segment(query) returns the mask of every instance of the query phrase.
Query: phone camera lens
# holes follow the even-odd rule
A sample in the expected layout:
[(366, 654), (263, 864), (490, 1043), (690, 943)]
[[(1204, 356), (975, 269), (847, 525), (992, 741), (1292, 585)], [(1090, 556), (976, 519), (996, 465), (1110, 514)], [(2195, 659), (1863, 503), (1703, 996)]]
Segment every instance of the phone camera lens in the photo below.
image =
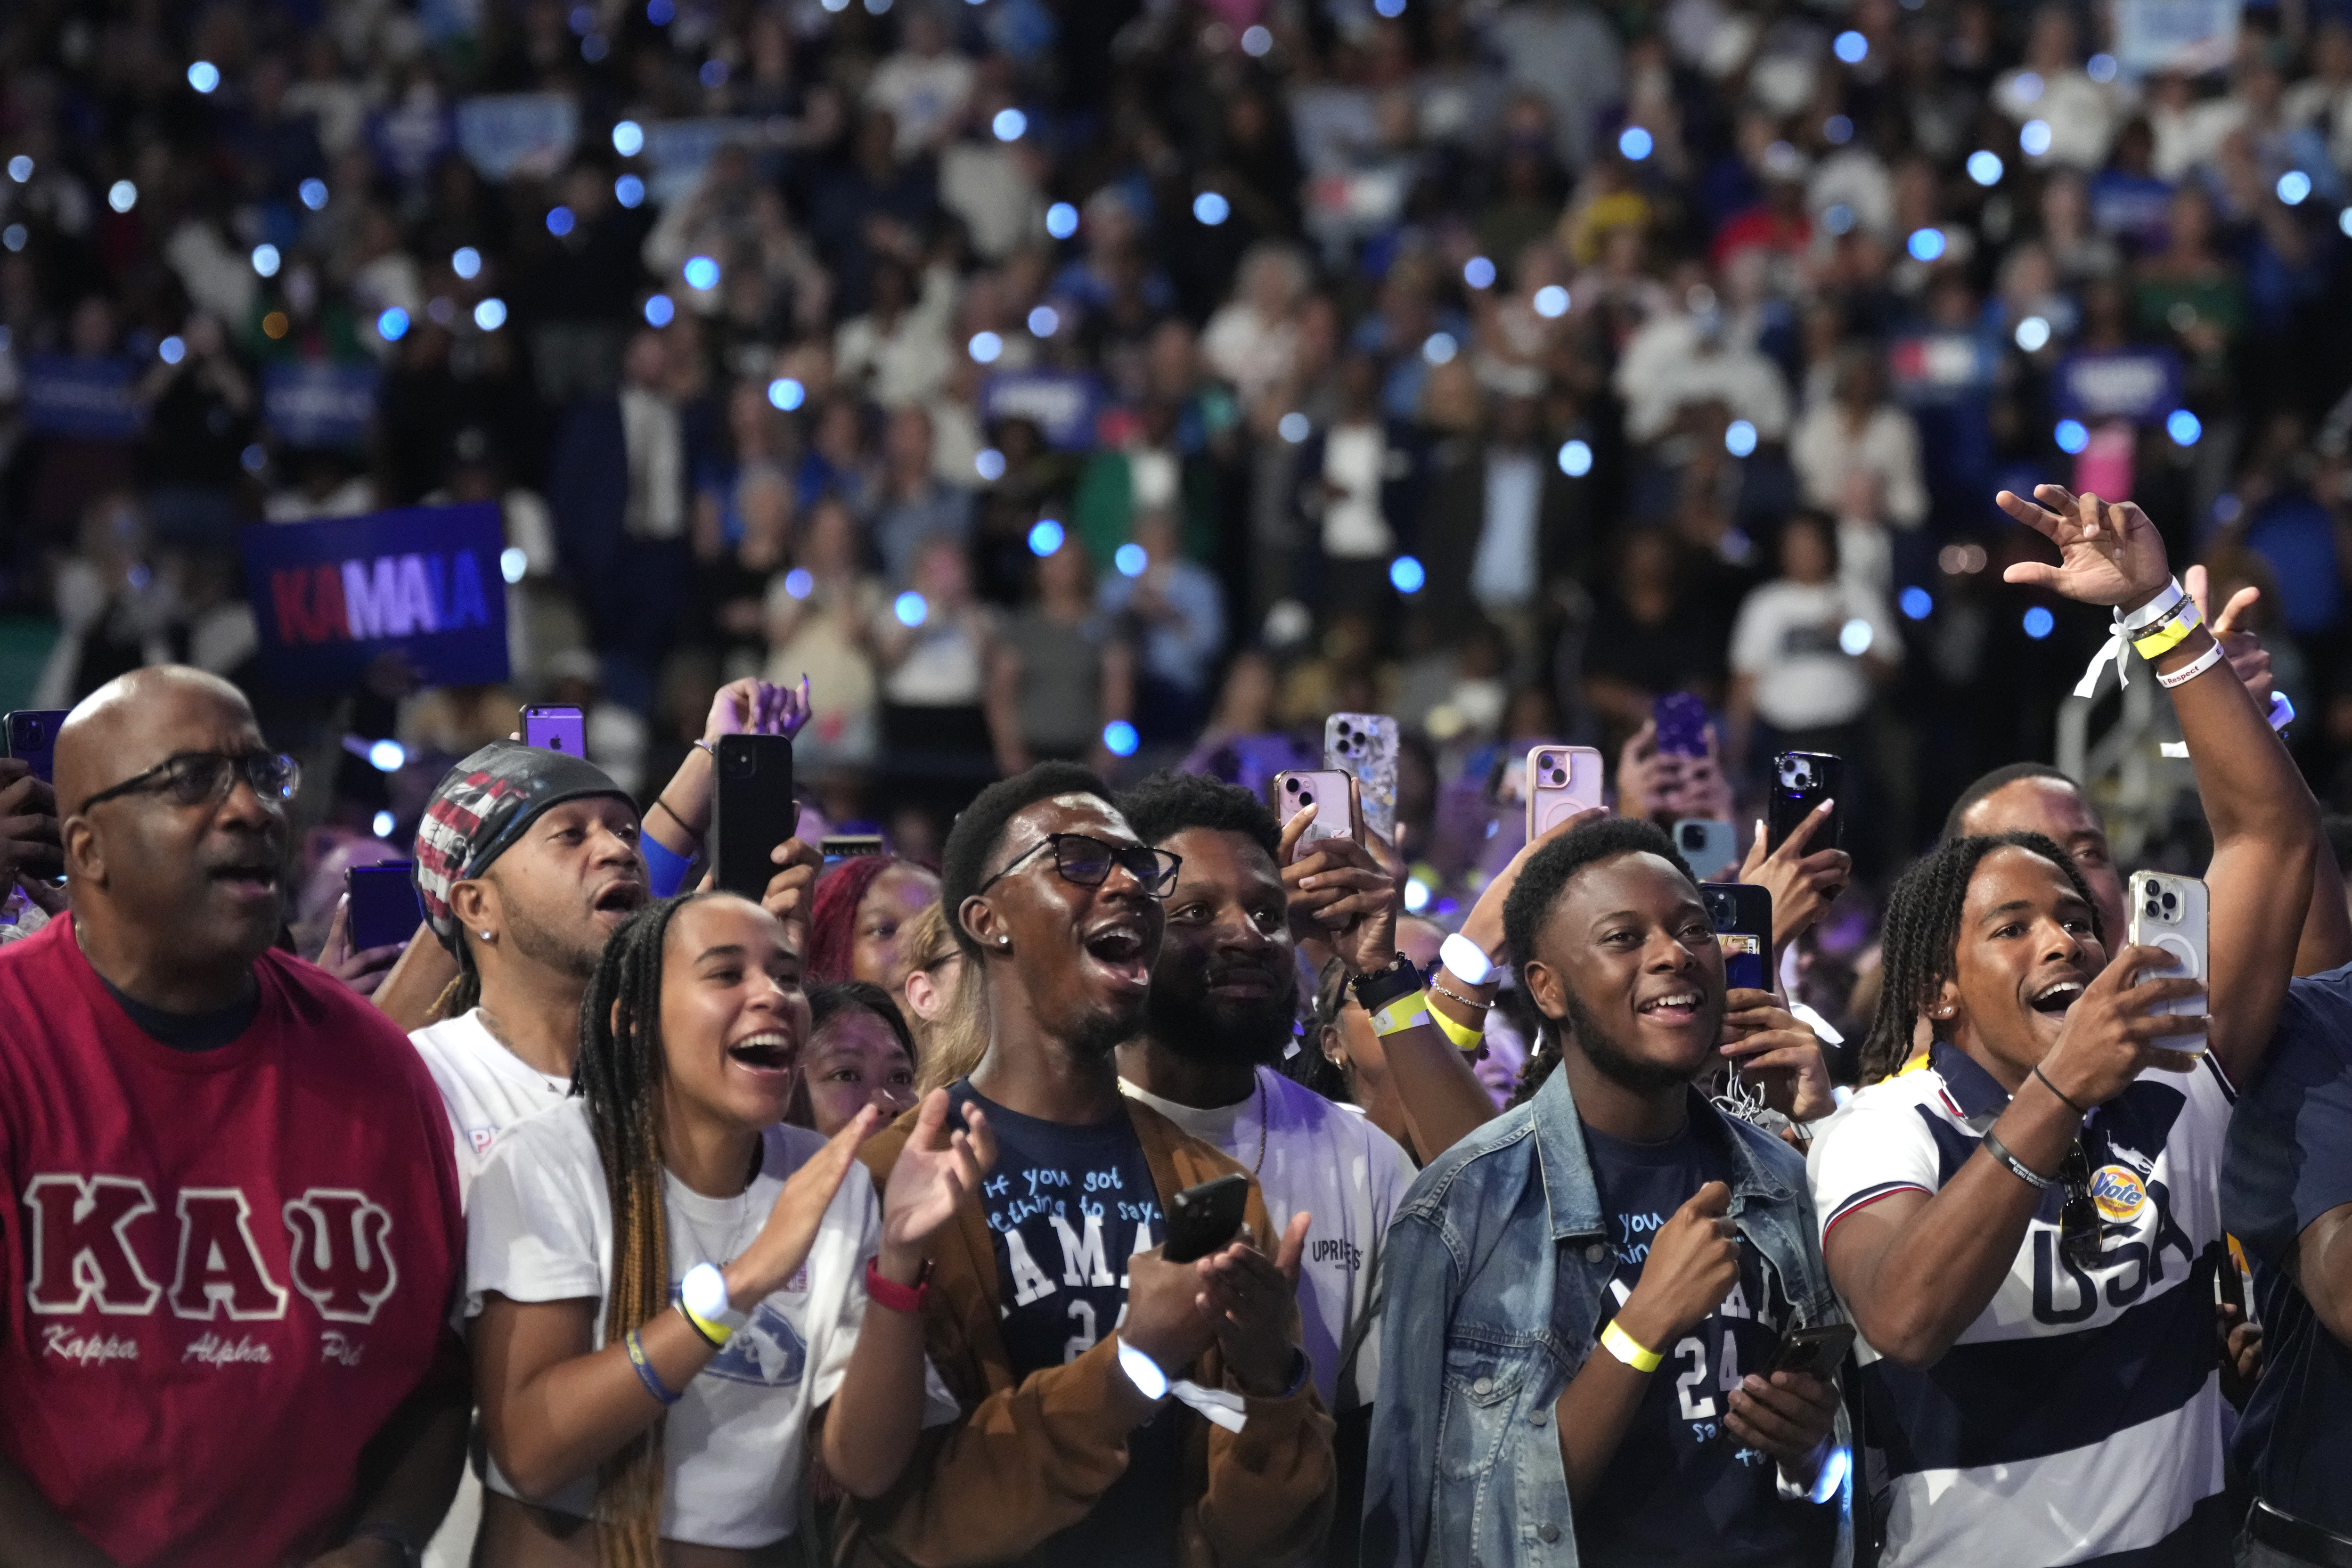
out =
[(2168, 913), (2178, 908), (2178, 897), (2170, 892), (2167, 892), (2162, 895), (2161, 903)]
[(1302, 790), (1298, 793), (1301, 805), (1311, 805), (1315, 804), (1314, 797), (1310, 792)]
[(1293, 795), (1298, 794), (1299, 784), (1297, 780), (1293, 778), (1284, 780), (1284, 787), (1286, 793)]
[(749, 779), (757, 775), (756, 753), (745, 751), (723, 753), (721, 759), (722, 776), (737, 779)]

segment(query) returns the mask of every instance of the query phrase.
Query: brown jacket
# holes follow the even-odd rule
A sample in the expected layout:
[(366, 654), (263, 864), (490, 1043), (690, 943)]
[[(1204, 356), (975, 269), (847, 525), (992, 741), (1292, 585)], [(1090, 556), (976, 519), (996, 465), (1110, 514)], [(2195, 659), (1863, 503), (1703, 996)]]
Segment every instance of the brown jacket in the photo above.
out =
[[(927, 1353), (964, 1414), (955, 1423), (927, 1430), (898, 1484), (882, 1498), (845, 1506), (836, 1537), (836, 1563), (864, 1568), (940, 1568), (1013, 1561), (1083, 1518), (1128, 1465), (1128, 1436), (1153, 1410), (1118, 1365), (1113, 1334), (1069, 1363), (1015, 1380), (1000, 1326), (997, 1262), (992, 1233), (975, 1195), (940, 1238), (926, 1310)], [(1246, 1397), (1244, 1430), (1233, 1435), (1179, 1405), (1182, 1497), (1176, 1560), (1187, 1568), (1293, 1563), (1318, 1552), (1335, 1505), (1332, 1426), (1308, 1380), (1299, 1393), (1280, 1400)], [(1129, 1098), (1126, 1101), (1164, 1210), (1176, 1191), (1244, 1168)], [(861, 1155), (883, 1189), (918, 1113), (911, 1111), (867, 1142)], [(1214, 1346), (1185, 1372), (1206, 1387), (1230, 1387)], [(1245, 1213), (1256, 1237), (1273, 1235), (1254, 1179)]]

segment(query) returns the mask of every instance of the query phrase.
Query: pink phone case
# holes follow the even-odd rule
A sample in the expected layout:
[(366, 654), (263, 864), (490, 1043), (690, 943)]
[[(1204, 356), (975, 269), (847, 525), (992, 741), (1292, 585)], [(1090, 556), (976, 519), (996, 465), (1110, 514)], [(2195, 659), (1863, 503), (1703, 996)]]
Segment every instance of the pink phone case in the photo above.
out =
[(1600, 752), (1591, 747), (1546, 745), (1531, 748), (1527, 760), (1528, 837), (1532, 840), (1566, 818), (1603, 805), (1603, 766)]
[(1278, 773), (1274, 782), (1276, 813), (1286, 826), (1309, 804), (1317, 806), (1315, 819), (1309, 823), (1301, 840), (1301, 846), (1325, 838), (1352, 839), (1353, 825), (1349, 805), (1349, 773), (1340, 770), (1302, 770)]

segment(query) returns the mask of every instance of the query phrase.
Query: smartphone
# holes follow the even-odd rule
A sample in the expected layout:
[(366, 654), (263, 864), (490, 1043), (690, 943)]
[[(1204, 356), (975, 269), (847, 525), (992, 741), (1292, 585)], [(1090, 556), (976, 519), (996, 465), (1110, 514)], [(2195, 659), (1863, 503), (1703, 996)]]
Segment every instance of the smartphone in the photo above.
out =
[(1832, 1380), (1846, 1357), (1857, 1334), (1854, 1326), (1847, 1323), (1831, 1323), (1792, 1329), (1784, 1333), (1762, 1372), (1766, 1378), (1777, 1373), (1806, 1373), (1824, 1381)]
[[(1774, 782), (1768, 805), (1768, 849), (1776, 849), (1822, 802), (1843, 795), (1843, 759), (1835, 754), (1785, 751), (1773, 757)], [(1808, 840), (1808, 851), (1842, 847), (1843, 809), (1833, 809), (1825, 822)]]
[(1169, 1205), (1162, 1255), (1169, 1262), (1192, 1262), (1222, 1248), (1233, 1239), (1243, 1224), (1250, 1178), (1236, 1172), (1185, 1189), (1176, 1194)]
[(2216, 1306), (2231, 1306), (2236, 1308), (2239, 1322), (2249, 1321), (2245, 1276), (2241, 1268), (2238, 1252), (2233, 1240), (2210, 1244), (2209, 1248), (2215, 1256)]
[[(2198, 879), (2143, 870), (2133, 875), (2127, 886), (2128, 942), (2158, 947), (2173, 961), (2168, 964), (2141, 970), (2136, 984), (2160, 978), (2185, 977), (2203, 983), (2209, 981), (2208, 896), (2206, 886)], [(2189, 1034), (2163, 1037), (2151, 1043), (2167, 1050), (2202, 1052), (2208, 1044), (2202, 1029)], [(2204, 1016), (2209, 999), (2200, 996), (2158, 1005), (2155, 1013)]]
[(1724, 955), (1726, 984), (1728, 989), (1770, 990), (1772, 903), (1769, 889), (1743, 883), (1705, 883), (1701, 885), (1702, 898)]
[(413, 880), (414, 862), (400, 860), (349, 868), (347, 871), (348, 928), (352, 952), (409, 942), (425, 916)]
[(584, 757), (584, 716), (578, 707), (558, 706), (542, 707), (526, 706), (520, 710), (524, 741), (530, 746), (562, 752), (576, 757)]
[(825, 836), (819, 840), (820, 855), (828, 862), (865, 856), (877, 856), (884, 853), (883, 838), (880, 834), (835, 834)]
[(1298, 846), (1303, 854), (1307, 845), (1324, 839), (1360, 839), (1359, 826), (1350, 805), (1349, 773), (1328, 769), (1286, 771), (1276, 774), (1276, 813), (1286, 826), (1309, 805), (1317, 807), (1315, 818), (1307, 827)]
[(1602, 805), (1604, 798), (1602, 758), (1595, 748), (1578, 746), (1540, 746), (1531, 749), (1527, 755), (1527, 833), (1531, 841), (1569, 816)]
[(1363, 825), (1368, 830), (1391, 842), (1394, 841), (1400, 731), (1396, 719), (1383, 715), (1341, 712), (1327, 717), (1324, 744), (1326, 767), (1348, 772), (1357, 778)]
[(1737, 827), (1731, 823), (1707, 819), (1681, 819), (1672, 828), (1673, 843), (1695, 872), (1704, 879), (1738, 865), (1741, 858)]
[(67, 710), (27, 710), (8, 712), (5, 720), (9, 757), (28, 762), (32, 773), (46, 783), (53, 783), (53, 758), (57, 733), (68, 716)]
[(1684, 692), (1655, 698), (1653, 708), (1656, 749), (1661, 754), (1702, 757), (1706, 754), (1706, 728), (1708, 715), (1704, 700), (1694, 694)]
[(794, 795), (793, 747), (789, 736), (762, 734), (722, 735), (715, 748), (717, 778), (713, 855), (716, 888), (759, 900), (777, 869), (770, 857), (775, 847), (792, 837), (797, 823), (798, 805)]

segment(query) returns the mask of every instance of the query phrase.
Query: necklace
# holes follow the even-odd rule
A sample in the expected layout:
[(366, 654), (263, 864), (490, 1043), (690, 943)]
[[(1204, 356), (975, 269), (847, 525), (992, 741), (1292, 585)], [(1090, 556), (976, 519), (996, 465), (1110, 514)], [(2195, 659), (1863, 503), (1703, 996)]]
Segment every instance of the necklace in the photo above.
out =
[[(751, 1169), (744, 1189), (731, 1200), (724, 1248), (713, 1247), (683, 1203), (675, 1210), (701, 1255), (701, 1260), (722, 1266), (734, 1260), (742, 1243), (751, 1189), (764, 1163), (764, 1144), (755, 1144)], [(717, 1256), (722, 1249), (728, 1254), (723, 1258)]]
[(1262, 1167), (1267, 1146), (1267, 1126), (1270, 1111), (1270, 1106), (1265, 1096), (1264, 1081), (1256, 1077), (1253, 1072), (1255, 1096), (1260, 1108), (1260, 1135), (1255, 1161), (1252, 1167), (1252, 1175), (1256, 1175)]

